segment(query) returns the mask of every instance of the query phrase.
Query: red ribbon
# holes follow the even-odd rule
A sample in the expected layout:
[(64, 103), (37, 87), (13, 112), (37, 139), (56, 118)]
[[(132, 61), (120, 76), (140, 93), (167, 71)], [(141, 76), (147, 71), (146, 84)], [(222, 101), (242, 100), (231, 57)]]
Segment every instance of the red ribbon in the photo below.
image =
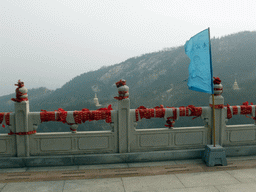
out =
[(233, 110), (233, 115), (237, 115), (238, 113), (238, 107), (236, 106), (232, 106)]
[(40, 112), (40, 116), (41, 122), (55, 121), (55, 112), (48, 112), (45, 110), (43, 110), (41, 109), (42, 112)]
[[(248, 118), (251, 118), (256, 121), (256, 116), (254, 117), (250, 117), (246, 115), (244, 115)], [(249, 103), (247, 100), (244, 104), (243, 102), (243, 105), (248, 106), (248, 102)], [(249, 110), (247, 109), (248, 112), (250, 110), (252, 111), (252, 106), (249, 107), (251, 107)], [(255, 107), (255, 116), (256, 114), (256, 105)], [(253, 103), (250, 104), (253, 105)]]
[(37, 133), (36, 132), (36, 130), (33, 131), (25, 132), (12, 133), (14, 132), (10, 131), (11, 132), (7, 134), (10, 135), (29, 135)]
[(23, 94), (24, 93), (19, 92), (19, 88), (17, 88), (16, 91), (16, 98), (11, 98), (12, 101), (19, 102), (26, 101), (29, 99), (27, 98), (21, 98), (21, 96), (26, 95), (27, 95), (27, 93)]
[(165, 115), (165, 109), (163, 105), (160, 105), (160, 107), (158, 106), (154, 107), (155, 113), (156, 111), (156, 116), (154, 117), (159, 118), (163, 118)]
[(9, 113), (0, 113), (0, 125), (1, 123), (3, 128), (5, 128), (5, 125), (3, 124), (2, 123), (4, 118), (5, 118), (5, 121), (6, 125), (11, 125), (10, 124), (10, 113), (12, 112), (7, 112)]
[[(165, 108), (172, 108), (173, 110), (173, 117), (167, 117), (167, 122), (166, 120), (167, 125), (164, 126), (171, 128), (172, 126), (173, 128), (173, 123), (174, 125), (176, 118), (177, 120), (177, 109), (174, 107), (168, 107), (168, 106)], [(169, 120), (171, 119), (174, 121)]]
[(202, 107), (196, 107), (193, 105), (188, 105), (187, 108), (190, 109), (191, 113), (190, 116), (197, 116), (191, 119), (194, 119), (202, 115)]
[(188, 116), (189, 114), (189, 109), (187, 107), (183, 106), (179, 107), (180, 116)]
[(177, 109), (174, 107), (168, 107), (167, 105), (167, 108), (172, 108), (173, 110), (173, 115), (172, 119), (175, 120), (177, 119)]
[(109, 108), (101, 108), (97, 110), (93, 111), (91, 111), (88, 109), (82, 109), (82, 111), (74, 111), (73, 114), (74, 119), (76, 124), (81, 124), (81, 122), (89, 121), (100, 120), (106, 120), (106, 123), (110, 123), (112, 122), (111, 117), (111, 110), (113, 110), (110, 104), (108, 107)]
[(77, 129), (74, 129), (70, 128), (71, 131), (77, 131)]
[(128, 93), (128, 91), (119, 91), (118, 94), (119, 92), (119, 97), (113, 97), (118, 100), (122, 100), (128, 98), (129, 98), (129, 96), (125, 96), (126, 93)]
[(124, 81), (121, 79), (120, 81), (116, 82), (117, 89), (118, 88), (122, 86), (126, 85), (126, 81)]
[(67, 115), (67, 111), (63, 110), (65, 109), (59, 108), (58, 107), (57, 116), (57, 121), (60, 121), (64, 123), (64, 124), (67, 123), (66, 119)]
[[(161, 106), (160, 104), (160, 108), (159, 106), (152, 108), (154, 109), (149, 109), (143, 106), (138, 107), (135, 111), (136, 119), (137, 122), (139, 119), (139, 113), (140, 115), (141, 120), (143, 118), (149, 119), (154, 117), (159, 118), (163, 118), (165, 114), (165, 109), (162, 104)], [(155, 114), (156, 111), (156, 116)]]
[(139, 113), (140, 115), (141, 120), (142, 118), (151, 119), (149, 118), (154, 117), (154, 109), (147, 109), (146, 107), (142, 106), (138, 107), (135, 111), (136, 117), (136, 121), (137, 121), (139, 120), (138, 115)]
[[(163, 105), (160, 105), (160, 108), (159, 106), (152, 108), (154, 109), (149, 109), (143, 106), (138, 107), (135, 111), (136, 121), (140, 120), (139, 119), (139, 114), (141, 119), (144, 118), (149, 119), (153, 117), (159, 118), (163, 118), (165, 115), (165, 109)], [(180, 111), (180, 116), (182, 116), (197, 116), (192, 119), (194, 119), (202, 115), (202, 108), (200, 107), (196, 107), (192, 105), (190, 105), (186, 107), (183, 106), (179, 107)], [(168, 107), (168, 106), (165, 108), (172, 108), (173, 110), (173, 116), (171, 117), (167, 117), (167, 122), (166, 120), (167, 125), (164, 126), (168, 127), (173, 127), (173, 123), (174, 125), (176, 118), (177, 120), (177, 109), (174, 107)], [(189, 109), (191, 112), (191, 114), (189, 115)], [(155, 114), (154, 116), (154, 112), (155, 110)], [(169, 120), (172, 119), (173, 121)]]
[[(0, 124), (2, 124), (4, 117), (5, 113), (0, 113)], [(5, 127), (3, 123), (2, 127), (4, 128)]]
[(224, 107), (227, 107), (227, 119), (231, 119), (232, 117), (232, 113), (230, 107), (230, 105), (228, 103), (227, 106)]
[(146, 109), (146, 107), (142, 106), (138, 107), (135, 111), (136, 119), (136, 121), (139, 121), (139, 113), (140, 111), (138, 110), (142, 109)]
[(12, 98), (11, 100), (17, 102), (26, 101), (29, 99), (27, 98), (21, 98), (21, 96), (26, 95), (28, 94), (26, 93), (23, 94), (23, 93), (19, 91), (19, 88), (25, 87), (24, 86), (24, 82), (22, 82), (19, 80), (18, 79), (18, 84), (16, 84), (14, 85), (19, 87), (17, 89), (16, 87), (16, 98)]
[(89, 109), (83, 108), (85, 109), (83, 109), (80, 111), (74, 111), (73, 114), (74, 119), (76, 124), (81, 124), (81, 122), (85, 123), (84, 122), (89, 120), (90, 118), (90, 113)]
[(244, 115), (247, 114), (251, 114), (252, 112), (252, 106), (249, 105), (248, 101), (247, 101), (243, 103), (244, 104), (240, 106), (241, 108), (241, 113), (239, 113)]
[[(221, 109), (225, 106), (222, 104), (218, 105), (214, 105), (215, 107), (215, 109)], [(212, 108), (213, 105), (212, 104), (208, 105)]]
[(221, 82), (220, 78), (218, 77), (212, 77), (214, 78), (214, 82), (213, 80), (214, 84), (220, 84)]
[[(251, 103), (251, 105), (249, 105), (249, 102), (247, 101), (243, 103), (244, 104), (240, 106), (241, 110), (240, 114), (243, 115), (251, 114), (252, 112), (252, 107), (253, 103)], [(232, 118), (232, 113), (230, 107), (230, 106), (228, 103), (227, 106), (224, 107), (227, 107), (227, 117), (228, 119)], [(232, 106), (233, 110), (233, 115), (237, 115), (238, 113), (238, 107), (236, 106)], [(249, 117), (247, 116), (245, 117), (252, 118), (255, 120), (256, 120), (256, 117)], [(256, 108), (255, 111), (256, 113)]]
[(6, 125), (10, 125), (10, 113), (12, 112), (8, 112), (5, 116), (5, 119)]
[(173, 121), (169, 120), (174, 118), (171, 117), (168, 117), (166, 123), (168, 124), (164, 126), (171, 128), (171, 126), (172, 128), (174, 123), (175, 123), (174, 119)]

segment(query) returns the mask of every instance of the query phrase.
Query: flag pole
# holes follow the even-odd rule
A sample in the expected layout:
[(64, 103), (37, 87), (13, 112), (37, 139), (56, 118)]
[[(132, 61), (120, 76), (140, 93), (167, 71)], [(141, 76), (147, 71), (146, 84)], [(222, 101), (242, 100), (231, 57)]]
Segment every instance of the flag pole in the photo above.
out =
[(209, 48), (210, 58), (210, 62), (211, 68), (210, 66), (211, 72), (211, 77), (212, 93), (212, 100), (213, 116), (213, 141), (214, 147), (216, 147), (216, 143), (215, 132), (215, 104), (214, 99), (215, 101), (214, 97), (213, 82), (213, 76), (212, 67), (212, 63), (211, 48), (210, 33), (210, 28), (208, 28), (209, 40)]
[(212, 94), (212, 100), (213, 106), (212, 104), (213, 110), (213, 139), (214, 147), (216, 147), (215, 144), (216, 139), (215, 138), (215, 109), (214, 98), (214, 94)]

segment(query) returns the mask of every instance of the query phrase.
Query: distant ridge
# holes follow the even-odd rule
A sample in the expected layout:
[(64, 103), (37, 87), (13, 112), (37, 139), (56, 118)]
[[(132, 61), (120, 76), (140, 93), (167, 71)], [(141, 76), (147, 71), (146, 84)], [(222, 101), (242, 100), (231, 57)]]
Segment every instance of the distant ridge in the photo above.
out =
[[(83, 108), (96, 109), (93, 100), (95, 93), (95, 89), (97, 89), (97, 94), (100, 103), (104, 106), (111, 104), (115, 109), (116, 103), (114, 97), (117, 96), (117, 89), (114, 84), (121, 79), (125, 79), (130, 91), (131, 108), (137, 108), (142, 105), (146, 107), (154, 107), (162, 104), (165, 106), (186, 106), (190, 104), (198, 106), (209, 106), (209, 94), (201, 93), (188, 90), (186, 80), (188, 77), (188, 68), (190, 61), (185, 54), (183, 46), (173, 48), (166, 48), (160, 51), (131, 58), (121, 63), (111, 66), (103, 67), (98, 70), (82, 74), (74, 78), (65, 84), (60, 88), (52, 91), (43, 87), (36, 89), (32, 89), (28, 91), (30, 106), (30, 111), (39, 111), (43, 109), (51, 111), (61, 108), (68, 110), (80, 110)], [(256, 31), (246, 31), (217, 38), (211, 39), (212, 46), (213, 76), (218, 77), (222, 80), (225, 102), (231, 105), (240, 105), (246, 101), (256, 103), (255, 97), (256, 93)], [(5, 112), (11, 111), (14, 109), (9, 100), (16, 95), (13, 94), (0, 97), (0, 111)], [(176, 126), (191, 126), (202, 122), (199, 120), (190, 121), (187, 117), (185, 121), (177, 121)], [(242, 117), (238, 121), (229, 120), (234, 123), (241, 122), (249, 122), (254, 123), (250, 119)], [(231, 89), (236, 79), (241, 89), (237, 90)], [(160, 123), (155, 120), (151, 120), (153, 128)], [(173, 88), (169, 95), (165, 92), (171, 89), (171, 84), (173, 84)], [(144, 126), (152, 126), (145, 122)]]

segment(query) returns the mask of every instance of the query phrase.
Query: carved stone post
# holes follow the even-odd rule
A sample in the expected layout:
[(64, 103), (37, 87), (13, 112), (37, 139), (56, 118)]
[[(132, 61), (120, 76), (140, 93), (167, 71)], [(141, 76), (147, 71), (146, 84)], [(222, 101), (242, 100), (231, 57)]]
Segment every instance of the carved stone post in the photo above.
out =
[[(208, 145), (206, 146), (204, 154), (203, 159), (206, 163), (206, 165), (211, 167), (217, 165), (221, 165), (226, 166), (227, 164), (225, 149), (221, 146), (223, 142), (223, 137), (225, 130), (225, 123), (226, 117), (225, 119), (226, 114), (224, 108), (224, 98), (220, 95), (222, 94), (223, 86), (219, 83), (221, 83), (221, 81), (217, 76), (214, 81), (214, 95), (215, 115), (215, 130), (216, 146), (212, 145)], [(210, 98), (210, 106), (214, 107), (212, 101), (212, 95)], [(213, 131), (213, 118), (211, 118), (211, 125)], [(212, 136), (212, 144), (214, 140)]]
[[(223, 87), (220, 80), (218, 81), (214, 81), (214, 95), (215, 113), (215, 132), (216, 144), (218, 145), (222, 145), (223, 141), (223, 136), (225, 128), (225, 112), (223, 108), (224, 106), (224, 97), (221, 95), (223, 91)], [(210, 96), (209, 101), (211, 108), (212, 106), (212, 96)], [(213, 118), (210, 119), (212, 119), (211, 123), (212, 131), (213, 131), (213, 122), (212, 124)], [(213, 132), (212, 133), (212, 144), (213, 142)]]
[(18, 133), (21, 133), (28, 132), (28, 122), (29, 104), (27, 92), (28, 90), (24, 87), (24, 83), (19, 80), (18, 84), (14, 84), (19, 87), (16, 90), (16, 98), (13, 98), (10, 100), (15, 101), (15, 133), (14, 133), (16, 138), (17, 156), (20, 157), (28, 157), (29, 155), (29, 135), (18, 135)]
[(118, 89), (119, 96), (114, 98), (118, 100), (118, 143), (119, 153), (125, 153), (130, 152), (129, 142), (130, 114), (130, 107), (129, 92), (129, 88), (130, 87), (126, 86), (126, 82), (125, 80), (121, 80), (117, 82), (116, 85)]

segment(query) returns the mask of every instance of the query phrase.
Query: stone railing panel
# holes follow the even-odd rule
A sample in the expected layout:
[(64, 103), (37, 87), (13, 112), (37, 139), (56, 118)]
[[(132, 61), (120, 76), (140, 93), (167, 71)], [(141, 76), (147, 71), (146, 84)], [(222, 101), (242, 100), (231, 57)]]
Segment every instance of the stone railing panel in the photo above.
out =
[(0, 134), (0, 156), (5, 157), (12, 157), (16, 156), (17, 151), (16, 150), (16, 139), (14, 135), (2, 134)]
[(231, 145), (256, 144), (256, 125), (252, 124), (245, 124), (243, 125), (226, 125), (226, 129), (224, 137), (224, 141), (223, 145), (226, 146)]
[(131, 152), (144, 151), (167, 150), (176, 149), (199, 148), (201, 148), (207, 145), (207, 138), (209, 129), (203, 126), (201, 127), (189, 127), (169, 129), (169, 128), (146, 129), (134, 129), (130, 134), (132, 139), (130, 139), (130, 144)]
[(34, 135), (31, 135), (30, 140), (30, 155), (33, 156), (47, 155), (66, 154), (66, 155), (71, 154), (99, 153), (113, 153), (117, 152), (117, 147), (116, 132), (108, 131), (88, 131), (84, 132), (77, 132), (76, 134), (70, 133), (38, 133)]

